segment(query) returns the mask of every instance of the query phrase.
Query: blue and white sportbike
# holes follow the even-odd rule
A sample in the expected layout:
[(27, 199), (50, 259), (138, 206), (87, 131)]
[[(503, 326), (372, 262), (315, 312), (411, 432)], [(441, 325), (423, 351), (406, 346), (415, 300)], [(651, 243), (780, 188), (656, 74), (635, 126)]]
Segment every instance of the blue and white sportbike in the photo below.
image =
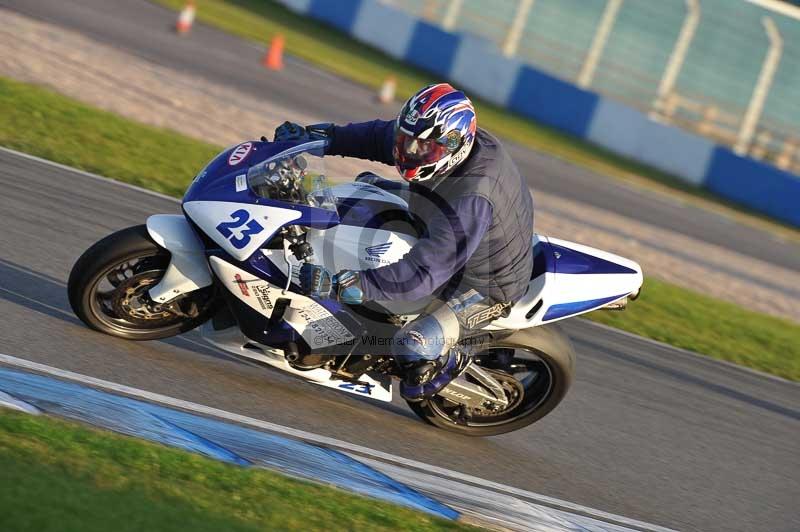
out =
[[(330, 299), (317, 299), (300, 293), (299, 268), (305, 262), (324, 265), (330, 271), (371, 269), (400, 260), (422, 233), (401, 197), (378, 186), (357, 181), (333, 185), (326, 183), (323, 162), (324, 142), (262, 142), (245, 142), (223, 151), (198, 174), (183, 198), (181, 215), (153, 215), (142, 225), (121, 230), (92, 245), (73, 266), (68, 285), (70, 303), (77, 316), (92, 329), (129, 340), (153, 340), (177, 335), (198, 327), (203, 338), (220, 349), (279, 369), (323, 386), (381, 401), (391, 401), (392, 378), (402, 374), (390, 352), (394, 331), (419, 314), (427, 302), (374, 302), (350, 307)], [(637, 297), (642, 283), (641, 267), (631, 260), (585, 246), (538, 235), (532, 241), (535, 259), (527, 293), (503, 316), (486, 325), (477, 336), (466, 339), (474, 356), (464, 373), (430, 399), (409, 404), (415, 413), (435, 426), (468, 435), (485, 436), (509, 432), (531, 424), (551, 412), (564, 397), (573, 379), (575, 355), (569, 341), (555, 322), (598, 309), (623, 309), (628, 299)]]

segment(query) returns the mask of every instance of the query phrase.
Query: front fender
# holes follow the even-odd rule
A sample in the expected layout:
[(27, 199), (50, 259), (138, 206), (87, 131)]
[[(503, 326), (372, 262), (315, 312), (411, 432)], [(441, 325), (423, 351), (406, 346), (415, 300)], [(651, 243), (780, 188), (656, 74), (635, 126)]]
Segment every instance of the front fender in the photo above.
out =
[(170, 263), (161, 281), (149, 290), (149, 294), (152, 299), (160, 303), (164, 303), (174, 299), (179, 296), (211, 285), (213, 280), (205, 253), (204, 246), (186, 219), (183, 215), (153, 215), (148, 218), (146, 224), (148, 233), (157, 245), (169, 251), (171, 255)]

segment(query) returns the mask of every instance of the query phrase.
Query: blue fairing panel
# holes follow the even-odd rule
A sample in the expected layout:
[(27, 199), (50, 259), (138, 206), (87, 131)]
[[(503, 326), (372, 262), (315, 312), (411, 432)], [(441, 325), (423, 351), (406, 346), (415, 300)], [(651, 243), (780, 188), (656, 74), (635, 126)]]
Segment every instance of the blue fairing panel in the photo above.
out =
[(622, 294), (604, 298), (553, 305), (547, 311), (541, 321), (548, 321), (576, 314), (595, 308), (602, 306), (626, 296), (628, 294)]
[(619, 264), (556, 244), (549, 243), (550, 251), (555, 254), (556, 259), (554, 263), (554, 272), (561, 274), (637, 274), (635, 270)]

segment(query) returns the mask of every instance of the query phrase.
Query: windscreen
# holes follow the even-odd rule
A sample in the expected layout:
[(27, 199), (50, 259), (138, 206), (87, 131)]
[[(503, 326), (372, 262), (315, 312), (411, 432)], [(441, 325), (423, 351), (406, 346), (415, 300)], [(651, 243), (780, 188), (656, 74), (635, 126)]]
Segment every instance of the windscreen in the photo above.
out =
[(327, 183), (324, 162), (324, 141), (314, 141), (290, 148), (250, 168), (247, 175), (249, 188), (258, 196), (291, 203), (336, 211), (335, 199)]

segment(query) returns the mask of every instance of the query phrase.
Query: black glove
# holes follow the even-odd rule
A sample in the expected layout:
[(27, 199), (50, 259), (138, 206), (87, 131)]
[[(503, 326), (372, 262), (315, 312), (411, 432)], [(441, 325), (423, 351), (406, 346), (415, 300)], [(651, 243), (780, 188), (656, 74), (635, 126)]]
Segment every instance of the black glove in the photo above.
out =
[(298, 124), (287, 121), (276, 128), (274, 136), (274, 142), (285, 142), (306, 141), (310, 140), (308, 133), (305, 127)]
[(320, 140), (326, 140), (329, 144), (333, 137), (335, 125), (331, 123), (323, 123), (310, 125), (305, 127), (298, 124), (287, 121), (276, 128), (274, 137), (274, 141), (287, 142), (304, 142)]

